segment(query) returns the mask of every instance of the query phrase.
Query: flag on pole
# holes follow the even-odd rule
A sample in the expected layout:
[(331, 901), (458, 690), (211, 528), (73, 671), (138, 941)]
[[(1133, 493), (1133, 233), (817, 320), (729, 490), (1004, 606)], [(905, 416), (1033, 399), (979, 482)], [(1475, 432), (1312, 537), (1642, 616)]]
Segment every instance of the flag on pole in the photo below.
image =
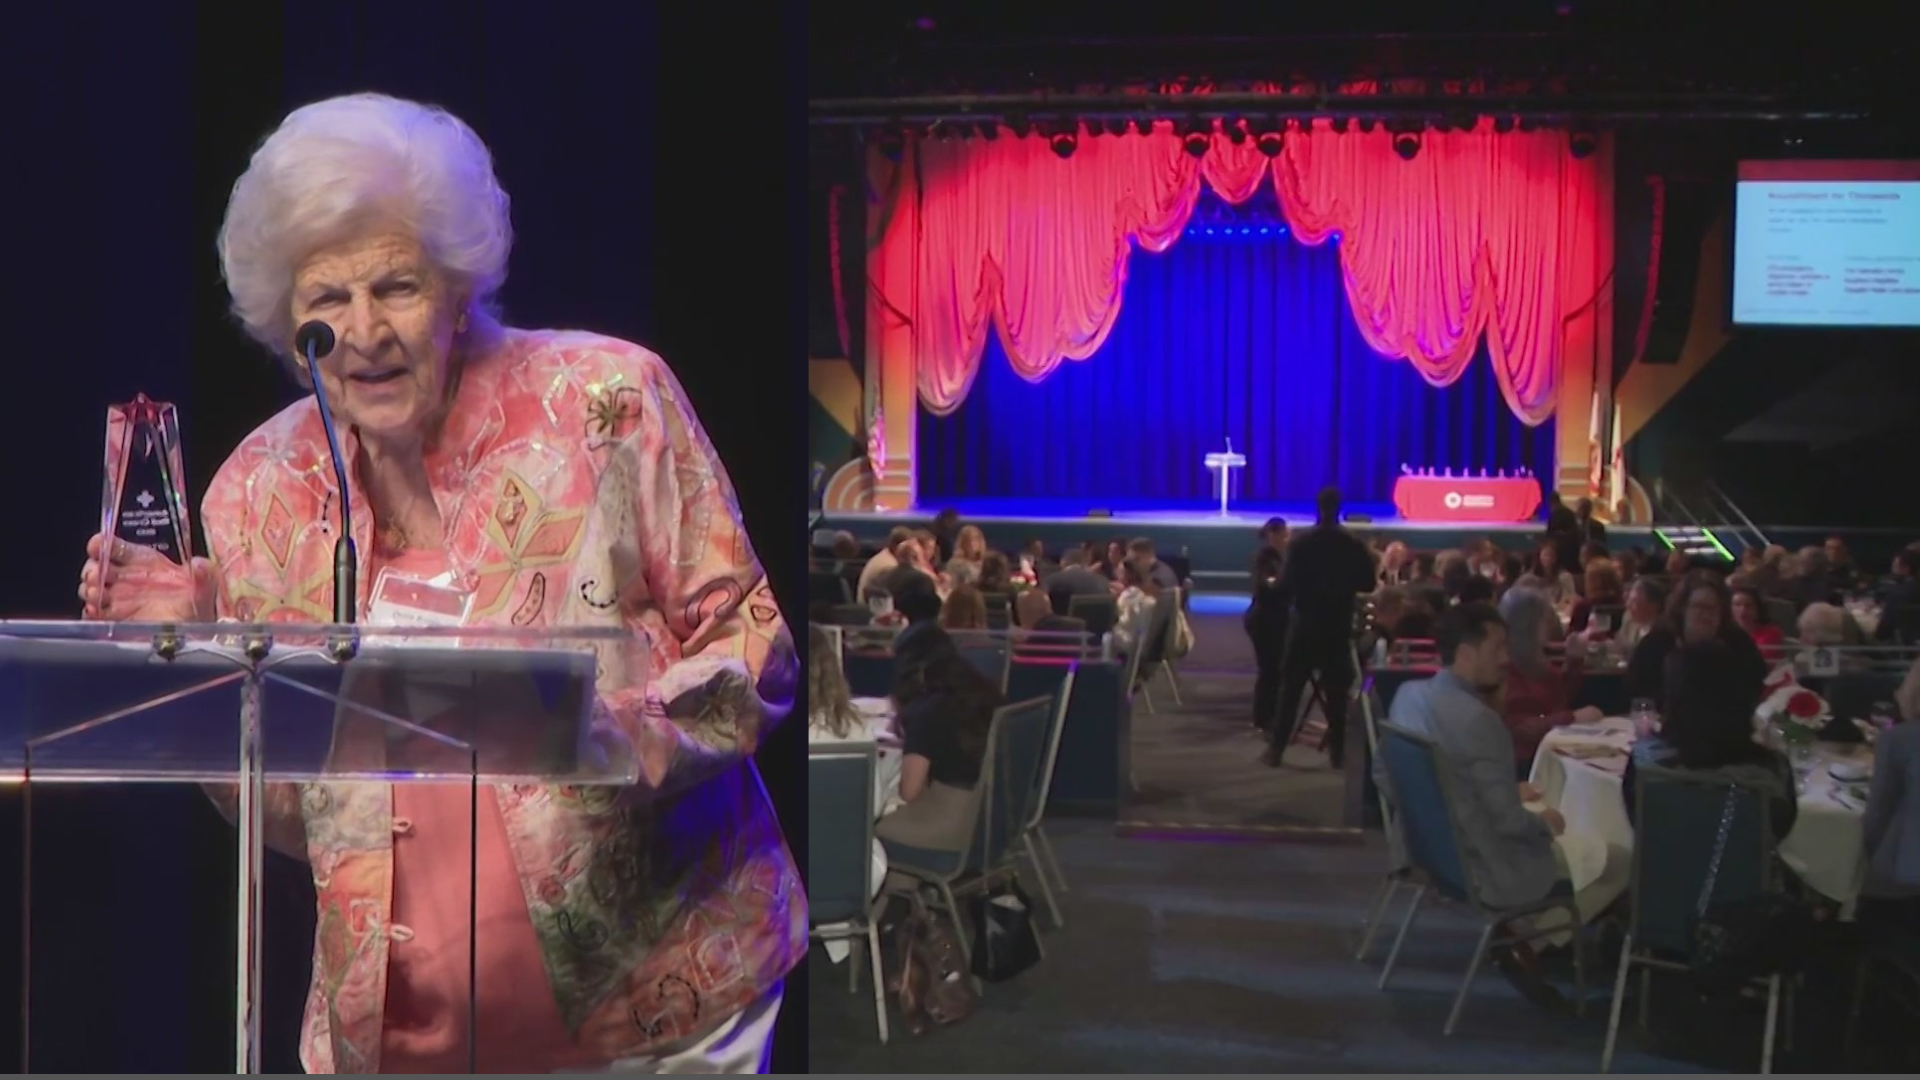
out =
[(1624, 454), (1623, 423), (1621, 409), (1616, 401), (1612, 411), (1612, 424), (1610, 440), (1611, 452), (1609, 495), (1609, 512), (1616, 511), (1627, 498), (1627, 479)]
[(1605, 458), (1602, 446), (1604, 433), (1602, 397), (1600, 388), (1596, 385), (1594, 389), (1590, 419), (1590, 435), (1588, 493), (1589, 498), (1597, 498), (1601, 495), (1602, 471)]
[(867, 446), (867, 453), (870, 469), (877, 484), (884, 479), (885, 457), (884, 423), (881, 409), (876, 405), (873, 411)]

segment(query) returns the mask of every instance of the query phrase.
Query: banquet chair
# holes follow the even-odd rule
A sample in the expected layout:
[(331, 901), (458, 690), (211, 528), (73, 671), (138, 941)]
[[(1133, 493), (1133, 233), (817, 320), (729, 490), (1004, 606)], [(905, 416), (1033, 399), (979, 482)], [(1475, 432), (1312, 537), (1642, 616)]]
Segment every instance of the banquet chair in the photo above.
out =
[[(1400, 888), (1418, 886), (1417, 874), (1408, 863), (1405, 852), (1405, 843), (1392, 802), (1383, 787), (1376, 785), (1375, 790), (1382, 818), (1382, 827), (1387, 843), (1388, 866), (1364, 922), (1365, 932), (1356, 954), (1356, 960), (1364, 963), (1379, 928)], [(1360, 697), (1360, 712), (1368, 742), (1369, 760), (1378, 759), (1380, 748), (1377, 726), (1384, 720), (1385, 712), (1376, 689), (1369, 677)]]
[[(1479, 939), (1442, 1034), (1453, 1034), (1469, 993), (1490, 949), (1569, 932), (1574, 935), (1577, 1011), (1584, 1012), (1585, 966), (1579, 919), (1570, 884), (1562, 879), (1545, 899), (1508, 908), (1487, 903), (1462, 852), (1464, 847), (1453, 808), (1458, 804), (1439, 748), (1428, 738), (1390, 723), (1379, 724), (1381, 757), (1392, 789), (1391, 798), (1397, 807), (1409, 863), (1420, 873), (1411, 903), (1399, 929), (1378, 985), (1386, 989), (1406, 937), (1428, 895), (1465, 906), (1483, 923)], [(1572, 926), (1513, 928), (1513, 921), (1558, 910), (1568, 913)], [(1504, 926), (1508, 933), (1495, 935)]]
[(873, 881), (874, 809), (872, 804), (878, 751), (873, 743), (820, 743), (810, 745), (808, 763), (807, 901), (810, 938), (821, 941), (846, 940), (854, 947), (849, 960), (849, 993), (858, 991), (862, 946), (871, 967), (879, 1038), (884, 1045), (889, 1037), (881, 952), (874, 900), (880, 883)]
[(1037, 777), (1046, 757), (1048, 718), (1054, 709), (1052, 697), (1038, 697), (997, 709), (990, 726), (979, 779), (970, 794), (968, 815), (974, 824), (957, 845), (946, 848), (919, 847), (882, 839), (890, 862), (886, 892), (901, 892), (900, 879), (933, 888), (951, 920), (964, 956), (970, 964), (973, 948), (956, 895), (1020, 876), (1013, 857), (1016, 843), (1026, 844), (1024, 824), (1030, 818)]
[(1044, 819), (1078, 667), (1077, 663), (1067, 671), (1054, 693), (1052, 711), (1049, 718), (1044, 761), (1037, 775), (1033, 802), (1025, 824), (1028, 857), (1033, 861), (1055, 928), (1064, 928), (1064, 918), (1055, 897), (1055, 887), (1062, 895), (1068, 891), (1068, 886), (1044, 828)]
[(1011, 660), (1011, 642), (1005, 634), (980, 631), (952, 631), (950, 635), (956, 647), (969, 664), (993, 682), (1004, 696), (1007, 689)]
[(1184, 591), (1177, 588), (1163, 589), (1156, 602), (1147, 628), (1134, 651), (1141, 654), (1137, 688), (1145, 702), (1148, 712), (1157, 712), (1150, 689), (1155, 674), (1165, 672), (1175, 707), (1183, 705), (1178, 677), (1168, 657), (1168, 652), (1177, 629), (1176, 613), (1183, 608)]
[(1069, 598), (1066, 612), (1067, 616), (1081, 619), (1085, 623), (1086, 631), (1097, 640), (1104, 638), (1118, 623), (1118, 602), (1111, 596), (1077, 595)]
[[(1600, 1071), (1610, 1073), (1629, 973), (1640, 967), (1639, 1024), (1645, 1029), (1649, 1019), (1651, 971), (1687, 972), (1691, 924), (1703, 907), (1751, 899), (1772, 891), (1775, 842), (1767, 822), (1767, 793), (1757, 786), (1641, 763), (1636, 768), (1634, 821), (1659, 825), (1636, 829), (1629, 899), (1629, 922), (1616, 976)], [(1767, 991), (1767, 1010), (1762, 1049), (1761, 1073), (1770, 1073), (1780, 1007), (1785, 997), (1789, 1038), (1792, 1025), (1792, 987), (1779, 974), (1753, 981)], [(1708, 872), (1730, 795), (1733, 800), (1720, 867), (1707, 896)]]

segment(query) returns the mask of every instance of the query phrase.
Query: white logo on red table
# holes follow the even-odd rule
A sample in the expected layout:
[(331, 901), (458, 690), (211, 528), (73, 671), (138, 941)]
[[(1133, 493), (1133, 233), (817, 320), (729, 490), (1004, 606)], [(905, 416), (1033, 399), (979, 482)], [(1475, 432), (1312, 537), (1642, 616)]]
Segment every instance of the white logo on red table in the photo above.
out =
[(1455, 491), (1449, 491), (1443, 498), (1444, 505), (1448, 510), (1473, 509), (1492, 509), (1496, 502), (1491, 494), (1465, 494)]

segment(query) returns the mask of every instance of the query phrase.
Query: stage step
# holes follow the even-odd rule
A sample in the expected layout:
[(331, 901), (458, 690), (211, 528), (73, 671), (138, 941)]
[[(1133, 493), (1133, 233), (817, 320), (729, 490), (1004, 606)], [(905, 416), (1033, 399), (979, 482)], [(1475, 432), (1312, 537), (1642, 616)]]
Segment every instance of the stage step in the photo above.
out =
[(1656, 532), (1669, 548), (1697, 558), (1708, 557), (1731, 560), (1733, 555), (1709, 527), (1693, 525), (1663, 525), (1657, 527)]

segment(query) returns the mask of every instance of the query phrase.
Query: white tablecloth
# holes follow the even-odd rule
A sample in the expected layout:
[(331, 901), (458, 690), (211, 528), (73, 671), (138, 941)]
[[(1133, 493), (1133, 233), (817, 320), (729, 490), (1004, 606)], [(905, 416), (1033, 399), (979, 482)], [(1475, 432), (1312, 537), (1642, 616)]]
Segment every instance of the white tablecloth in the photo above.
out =
[[(1590, 834), (1631, 851), (1634, 837), (1622, 793), (1626, 750), (1633, 743), (1633, 726), (1627, 719), (1613, 718), (1594, 724), (1555, 729), (1542, 742), (1529, 778), (1547, 804), (1558, 809), (1566, 821), (1566, 832)], [(1795, 827), (1778, 845), (1782, 860), (1807, 886), (1850, 909), (1863, 885), (1866, 861), (1863, 831), (1863, 809), (1848, 805), (1835, 795), (1840, 785), (1828, 773), (1828, 765), (1849, 758), (1846, 749), (1821, 744), (1818, 762), (1800, 799)], [(1569, 755), (1584, 753), (1591, 746), (1619, 750), (1619, 756), (1585, 760)]]

